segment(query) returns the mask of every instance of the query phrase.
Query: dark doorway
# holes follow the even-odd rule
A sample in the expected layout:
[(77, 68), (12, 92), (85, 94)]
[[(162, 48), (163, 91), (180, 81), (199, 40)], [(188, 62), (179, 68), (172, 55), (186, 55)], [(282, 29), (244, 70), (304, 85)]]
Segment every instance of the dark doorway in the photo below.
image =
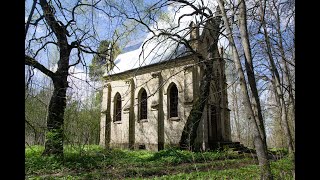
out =
[(219, 117), (218, 114), (217, 106), (213, 105), (209, 105), (209, 108), (207, 108), (208, 112), (207, 116), (208, 122), (208, 138), (209, 148), (213, 150), (216, 143), (218, 140), (218, 133), (217, 126)]

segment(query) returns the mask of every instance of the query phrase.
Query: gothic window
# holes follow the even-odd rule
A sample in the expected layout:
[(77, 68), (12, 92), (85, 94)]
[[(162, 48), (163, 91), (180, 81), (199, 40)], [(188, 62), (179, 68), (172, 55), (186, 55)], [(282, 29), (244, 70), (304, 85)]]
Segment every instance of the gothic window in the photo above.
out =
[(114, 113), (115, 111), (114, 116), (114, 121), (121, 121), (121, 114), (122, 106), (121, 95), (118, 93), (116, 93), (114, 100), (114, 105), (115, 109), (114, 107), (115, 110)]
[(140, 96), (139, 100), (140, 98), (139, 113), (140, 111), (139, 116), (139, 120), (146, 119), (147, 119), (147, 95), (146, 90), (142, 88), (140, 95)]
[(174, 84), (170, 87), (169, 92), (169, 118), (174, 117), (178, 117), (178, 90), (176, 85)]

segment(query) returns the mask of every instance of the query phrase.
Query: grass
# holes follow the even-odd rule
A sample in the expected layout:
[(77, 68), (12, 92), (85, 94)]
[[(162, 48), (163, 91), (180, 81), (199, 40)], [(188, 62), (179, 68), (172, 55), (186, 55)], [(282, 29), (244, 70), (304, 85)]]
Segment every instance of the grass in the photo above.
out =
[[(256, 160), (249, 157), (240, 156), (232, 151), (212, 152), (195, 152), (183, 151), (176, 149), (168, 149), (157, 152), (152, 152), (144, 150), (133, 151), (116, 149), (110, 150), (105, 150), (98, 146), (94, 145), (90, 145), (82, 148), (76, 148), (68, 146), (65, 149), (64, 159), (58, 159), (54, 157), (43, 157), (41, 154), (44, 148), (41, 146), (33, 146), (25, 149), (26, 158), (25, 163), (26, 179), (34, 180), (43, 179), (97, 179), (144, 179), (148, 178), (159, 179), (259, 179), (259, 168)], [(275, 179), (293, 179), (292, 174), (294, 167), (292, 161), (288, 158), (284, 158), (280, 160), (272, 162), (271, 165)]]

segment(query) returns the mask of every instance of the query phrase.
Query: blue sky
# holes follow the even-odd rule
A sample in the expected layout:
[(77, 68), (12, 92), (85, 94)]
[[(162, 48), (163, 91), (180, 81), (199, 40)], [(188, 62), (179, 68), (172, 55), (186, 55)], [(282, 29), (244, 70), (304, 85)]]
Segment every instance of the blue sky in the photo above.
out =
[[(98, 41), (94, 42), (90, 41), (85, 42), (93, 49), (97, 48), (99, 44), (99, 40), (112, 39), (113, 36), (116, 29), (118, 29), (119, 34), (126, 33), (126, 30), (120, 30), (123, 29), (123, 24), (129, 25), (131, 23), (121, 18), (110, 18), (105, 15), (102, 11), (97, 10), (93, 12), (91, 8), (85, 8), (81, 15), (77, 20), (78, 26), (83, 30), (92, 30), (91, 25), (94, 25), (96, 32), (95, 37)], [(55, 70), (59, 52), (55, 49), (53, 45), (49, 45), (46, 50), (42, 50), (36, 58), (37, 60), (50, 69)], [(126, 45), (132, 45), (136, 42), (141, 41), (146, 35), (146, 30), (140, 27), (134, 28), (135, 32), (131, 34), (122, 35), (119, 41), (120, 47), (124, 47)], [(80, 64), (71, 70), (75, 72), (74, 76), (81, 79), (86, 79), (86, 69)], [(136, 17), (134, 9), (132, 5), (126, 0), (121, 0), (119, 1), (115, 1), (123, 4), (123, 7), (127, 12)], [(42, 21), (41, 23), (37, 28), (35, 35), (38, 37), (42, 36), (47, 32)], [(71, 9), (77, 1), (72, 0), (70, 1), (61, 1), (67, 9)], [(26, 0), (26, 8), (25, 19), (27, 19), (32, 4), (32, 0)], [(89, 54), (83, 54), (85, 61), (86, 65), (89, 65), (93, 56)], [(77, 51), (75, 49), (70, 57), (71, 63), (76, 61), (77, 57), (76, 55)], [(220, 45), (226, 47), (228, 46), (228, 42), (225, 38), (221, 36), (222, 40), (220, 41)], [(29, 40), (34, 31), (33, 26), (30, 26), (27, 36)], [(57, 11), (56, 14), (59, 20), (65, 23), (66, 21), (62, 17), (60, 11)], [(36, 50), (41, 43), (34, 43), (32, 49)], [(158, 1), (156, 0), (146, 1), (149, 5)], [(262, 54), (259, 54), (254, 57), (258, 60), (261, 56), (266, 57)], [(36, 72), (36, 76), (43, 78), (41, 72)], [(51, 40), (51, 38), (46, 38), (42, 43)], [(262, 36), (261, 35), (257, 35), (256, 38), (261, 40)], [(268, 72), (262, 68), (258, 69), (263, 71), (267, 74)], [(40, 5), (37, 5), (38, 9), (41, 11)], [(283, 35), (288, 37), (288, 32)], [(70, 41), (75, 40), (71, 38), (69, 38)], [(26, 40), (26, 48), (28, 44)], [(94, 17), (92, 22), (91, 17)], [(137, 9), (141, 8), (139, 5)], [(65, 14), (68, 16), (68, 13)], [(100, 4), (101, 6), (104, 4)]]
[[(91, 7), (85, 7), (83, 12), (79, 9), (78, 11), (83, 14), (76, 16), (77, 26), (82, 30), (87, 30), (93, 32), (93, 28), (96, 33), (92, 34), (97, 41), (86, 41), (85, 44), (90, 46), (92, 49), (96, 49), (99, 45), (99, 41), (107, 39), (108, 40), (114, 39), (115, 35), (115, 31), (117, 28), (118, 34), (127, 33), (125, 32), (129, 30), (124, 30), (123, 24), (128, 25), (132, 23), (122, 18), (113, 17), (109, 17), (100, 10), (94, 10), (93, 12)], [(137, 32), (130, 34), (122, 35), (118, 42), (120, 47), (124, 47), (128, 42), (141, 38), (145, 36), (145, 30), (141, 29), (141, 25), (140, 27), (136, 27), (133, 29)], [(35, 35), (37, 37), (43, 36), (46, 32), (46, 28), (43, 21), (41, 21), (38, 26)], [(43, 59), (48, 59), (47, 52), (42, 52), (44, 53), (39, 54), (39, 61), (48, 67), (48, 62)], [(33, 0), (27, 0), (25, 4), (26, 8), (25, 16), (25, 20), (27, 20)], [(74, 6), (77, 1), (73, 0), (74, 1), (61, 1), (66, 9), (70, 9)], [(60, 11), (56, 11), (56, 15), (57, 19), (65, 24), (67, 21), (63, 17)], [(134, 14), (133, 9), (134, 8), (126, 3), (124, 7), (127, 13), (132, 12), (131, 14)], [(29, 40), (34, 30), (33, 26), (30, 26), (27, 36)], [(85, 57), (87, 64), (90, 64), (91, 58), (92, 60), (92, 55), (86, 55)], [(101, 1), (99, 5), (101, 9), (105, 6), (103, 3), (105, 1)], [(64, 14), (68, 17), (70, 17), (70, 13), (64, 10)], [(107, 8), (106, 11), (112, 11), (113, 14), (117, 14), (115, 10), (111, 10)], [(35, 45), (30, 49), (37, 49), (39, 46), (39, 42), (36, 47)], [(33, 16), (40, 17), (36, 10)], [(69, 37), (69, 43), (75, 39), (73, 37)], [(43, 41), (44, 44), (46, 41), (53, 40), (50, 38), (48, 38)], [(49, 51), (53, 51), (52, 46), (48, 46)], [(146, 1), (146, 4), (150, 4), (155, 1)], [(37, 6), (41, 13), (40, 5)], [(26, 46), (29, 44), (26, 40)], [(82, 34), (78, 33), (78, 37)], [(72, 32), (69, 27), (69, 32)]]
[[(122, 18), (109, 17), (103, 12), (99, 10), (92, 11), (92, 8), (85, 7), (82, 12), (79, 8), (80, 15), (76, 17), (77, 25), (81, 30), (93, 31), (92, 27), (94, 26), (95, 33), (91, 33), (94, 37), (95, 41), (89, 38), (84, 44), (89, 46), (95, 51), (99, 45), (99, 41), (107, 39), (109, 40), (114, 39), (114, 35), (116, 28), (121, 37), (118, 41), (120, 47), (126, 46), (126, 44), (141, 38), (145, 37), (146, 33), (141, 27), (135, 27), (133, 33), (127, 33), (124, 28), (123, 24), (130, 26), (130, 22)], [(30, 24), (25, 44), (25, 48), (29, 50), (25, 54), (31, 55), (30, 50), (34, 53), (45, 43), (49, 41), (55, 41), (55, 36), (45, 38), (40, 42), (33, 41), (29, 48), (29, 41), (33, 36), (37, 38), (41, 37), (47, 34), (47, 30), (44, 21), (40, 21), (36, 29)], [(39, 52), (35, 59), (38, 61), (50, 70), (55, 71), (57, 67), (57, 62), (59, 58), (59, 50), (52, 44), (48, 44), (46, 48)], [(69, 81), (72, 89), (74, 90), (80, 87), (85, 87), (81, 89), (89, 90), (88, 89), (94, 90), (91, 86), (86, 84), (83, 80), (89, 81), (88, 74), (87, 76), (88, 69), (81, 64), (71, 68), (69, 72), (75, 77), (69, 77)], [(44, 82), (48, 83), (51, 80), (39, 71), (35, 69), (34, 72), (33, 82), (38, 85)], [(27, 21), (33, 1), (31, 0), (27, 0), (25, 3), (25, 22)], [(73, 0), (74, 1), (61, 1), (61, 2), (65, 8), (71, 10), (77, 1)], [(83, 58), (86, 65), (89, 66), (94, 55), (83, 53)], [(76, 62), (77, 58), (77, 51), (75, 48), (71, 53), (70, 60), (70, 64)], [(60, 11), (56, 11), (56, 19), (66, 24), (66, 21)], [(125, 5), (126, 12), (133, 11), (132, 6)], [(32, 19), (35, 19), (40, 16), (36, 9)], [(73, 36), (68, 38), (69, 43), (74, 40)], [(66, 17), (70, 17), (70, 13), (64, 11)], [(27, 76), (29, 67), (27, 65), (25, 71)], [(37, 9), (41, 12), (41, 6), (37, 5)], [(100, 3), (101, 9), (103, 9), (104, 4)], [(147, 1), (150, 5), (153, 1)], [(79, 37), (82, 34), (77, 32)], [(115, 15), (115, 10), (111, 10)], [(69, 28), (69, 32), (73, 31)], [(34, 87), (40, 87), (39, 85)], [(121, 34), (126, 33), (128, 34)]]

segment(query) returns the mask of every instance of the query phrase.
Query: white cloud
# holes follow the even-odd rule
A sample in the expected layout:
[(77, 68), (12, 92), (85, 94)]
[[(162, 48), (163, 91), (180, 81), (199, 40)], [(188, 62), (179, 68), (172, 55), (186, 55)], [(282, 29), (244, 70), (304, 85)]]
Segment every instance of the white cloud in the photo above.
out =
[(88, 74), (86, 74), (86, 70), (84, 68), (80, 68), (75, 66), (72, 66), (71, 68), (70, 66), (68, 80), (70, 88), (67, 90), (72, 94), (72, 98), (77, 99), (83, 101), (87, 99), (97, 90), (94, 89), (98, 87), (97, 83), (90, 81)]
[[(167, 39), (163, 41), (164, 37), (156, 38), (152, 38), (154, 35), (150, 31), (144, 41), (144, 46), (142, 51), (142, 45), (138, 48), (132, 50), (119, 55), (115, 60), (116, 67), (110, 72), (106, 72), (105, 75), (111, 74), (115, 74), (119, 73), (144, 66), (165, 61), (171, 58), (175, 58), (176, 56), (184, 51), (184, 48), (182, 47), (177, 48), (178, 43), (171, 39)], [(172, 27), (176, 27), (172, 33), (176, 33), (183, 37), (187, 33), (189, 25), (192, 21), (199, 20), (200, 16), (192, 15), (194, 16), (185, 16), (181, 18), (179, 24), (178, 23), (179, 17), (183, 16), (183, 15), (192, 13), (194, 11), (192, 7), (188, 6), (181, 7), (181, 3), (172, 3), (168, 8), (168, 17), (160, 20), (150, 28), (154, 30), (155, 34), (162, 32), (161, 28), (162, 29), (166, 29)], [(217, 4), (207, 0), (204, 1), (204, 5), (211, 8), (216, 8)], [(194, 4), (197, 6), (201, 2), (197, 0)], [(223, 44), (225, 47), (226, 45), (225, 38)], [(138, 56), (141, 54), (143, 56)]]

